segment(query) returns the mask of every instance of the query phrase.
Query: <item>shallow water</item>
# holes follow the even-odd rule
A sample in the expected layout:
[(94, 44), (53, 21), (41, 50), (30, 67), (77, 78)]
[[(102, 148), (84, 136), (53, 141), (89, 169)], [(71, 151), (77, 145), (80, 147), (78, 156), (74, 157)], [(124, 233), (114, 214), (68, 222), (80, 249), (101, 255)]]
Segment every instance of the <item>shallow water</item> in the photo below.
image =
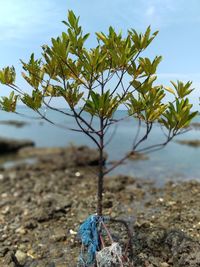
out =
[[(200, 148), (193, 148), (172, 142), (163, 149), (159, 151), (151, 153), (148, 160), (134, 161), (130, 161), (114, 170), (113, 173), (121, 173), (155, 180), (160, 184), (161, 184), (169, 179), (178, 180), (200, 179), (200, 168), (199, 164), (200, 154)], [(84, 144), (94, 147), (94, 144), (85, 135), (56, 127), (40, 119), (36, 119), (38, 116), (30, 110), (24, 107), (20, 107), (18, 111), (29, 116), (33, 116), (36, 118), (32, 119), (14, 114), (7, 113), (1, 111), (0, 120), (16, 120), (29, 122), (30, 123), (20, 128), (8, 125), (0, 125), (1, 138), (2, 137), (21, 139), (30, 139), (34, 141), (38, 147), (66, 146), (71, 143), (79, 145)], [(130, 149), (133, 142), (134, 135), (137, 130), (137, 121), (129, 119), (120, 123), (116, 133), (107, 147), (106, 150), (109, 156), (109, 160), (114, 160), (118, 159), (126, 153)], [(53, 121), (58, 122), (68, 127), (76, 127), (73, 119), (48, 111), (48, 115), (52, 118)], [(155, 126), (148, 141), (144, 143), (144, 146), (159, 143), (163, 140), (163, 133), (159, 127)], [(176, 138), (177, 139), (200, 139), (200, 132), (193, 130)], [(117, 111), (116, 117), (120, 117), (124, 115), (124, 111)], [(95, 126), (98, 123), (97, 120), (93, 122)], [(196, 119), (197, 123), (200, 120)]]

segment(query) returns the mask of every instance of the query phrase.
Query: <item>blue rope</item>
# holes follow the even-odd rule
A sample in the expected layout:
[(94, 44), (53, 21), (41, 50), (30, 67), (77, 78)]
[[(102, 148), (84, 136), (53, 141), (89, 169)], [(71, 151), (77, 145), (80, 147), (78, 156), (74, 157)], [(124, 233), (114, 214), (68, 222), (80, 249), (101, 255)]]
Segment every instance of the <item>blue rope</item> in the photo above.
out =
[(99, 221), (104, 218), (102, 218), (96, 215), (91, 215), (82, 223), (79, 229), (78, 234), (82, 242), (82, 243), (87, 249), (86, 259), (84, 259), (84, 255), (80, 254), (79, 258), (80, 262), (84, 263), (86, 267), (94, 263), (95, 261), (95, 257), (96, 253), (100, 248), (99, 231), (98, 227), (99, 225)]

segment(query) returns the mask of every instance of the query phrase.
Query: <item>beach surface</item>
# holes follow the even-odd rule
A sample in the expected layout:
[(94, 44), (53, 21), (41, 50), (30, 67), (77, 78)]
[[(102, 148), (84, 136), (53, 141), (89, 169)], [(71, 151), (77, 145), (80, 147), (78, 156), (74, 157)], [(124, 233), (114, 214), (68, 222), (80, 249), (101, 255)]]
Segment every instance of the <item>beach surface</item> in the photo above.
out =
[[(77, 232), (80, 225), (88, 216), (96, 212), (96, 192), (98, 155), (97, 151), (84, 146), (78, 147), (71, 146), (67, 148), (36, 148), (32, 147), (20, 149), (17, 154), (18, 164), (1, 169), (0, 174), (0, 267), (14, 267), (19, 266), (28, 267), (73, 267), (77, 266), (78, 257), (80, 252), (81, 244), (77, 236)], [(195, 267), (200, 266), (200, 183), (196, 181), (180, 182), (167, 182), (163, 187), (157, 187), (153, 181), (127, 176), (125, 172), (124, 175), (105, 177), (104, 203), (104, 214), (114, 218), (125, 220), (129, 224), (132, 234), (133, 258), (134, 266), (156, 267), (179, 266), (188, 266)], [(108, 223), (108, 227), (117, 242), (124, 246), (127, 238), (126, 230), (122, 224)], [(30, 159), (28, 164), (24, 159)]]

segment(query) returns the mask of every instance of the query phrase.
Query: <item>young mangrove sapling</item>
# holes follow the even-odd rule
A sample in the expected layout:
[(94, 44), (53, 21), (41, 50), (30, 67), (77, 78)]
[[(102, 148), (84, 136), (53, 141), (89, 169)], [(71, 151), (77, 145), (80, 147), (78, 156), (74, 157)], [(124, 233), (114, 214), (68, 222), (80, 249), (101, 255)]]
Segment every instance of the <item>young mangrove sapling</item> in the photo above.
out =
[[(103, 213), (102, 206), (104, 183), (104, 176), (122, 163), (134, 153), (139, 152), (148, 152), (162, 148), (177, 135), (182, 133), (196, 114), (191, 111), (192, 106), (187, 97), (191, 91), (191, 82), (184, 83), (179, 81), (176, 83), (172, 82), (172, 88), (161, 85), (155, 85), (156, 77), (156, 70), (161, 60), (161, 56), (157, 56), (152, 60), (146, 57), (142, 57), (142, 54), (154, 39), (158, 32), (151, 33), (150, 27), (147, 28), (144, 34), (138, 33), (133, 29), (128, 30), (127, 34), (117, 33), (111, 26), (107, 34), (100, 32), (96, 33), (97, 46), (90, 48), (85, 44), (90, 34), (84, 34), (82, 28), (79, 24), (79, 19), (73, 12), (68, 11), (68, 20), (63, 22), (66, 26), (66, 30), (57, 38), (51, 38), (51, 45), (43, 45), (41, 59), (36, 59), (33, 53), (28, 63), (21, 60), (23, 70), (22, 75), (32, 89), (31, 94), (16, 85), (16, 75), (14, 67), (6, 67), (0, 71), (0, 82), (13, 90), (9, 97), (2, 97), (0, 103), (1, 109), (10, 112), (16, 112), (16, 105), (18, 100), (39, 114), (41, 118), (56, 125), (61, 125), (56, 122), (43, 111), (43, 107), (73, 118), (77, 127), (73, 128), (68, 125), (62, 125), (64, 128), (87, 135), (94, 143), (99, 151), (99, 164), (97, 194), (97, 215), (101, 217)], [(109, 129), (129, 117), (134, 117), (138, 122), (138, 127), (133, 138), (133, 144), (128, 153), (118, 161), (108, 168), (104, 167), (104, 152), (110, 132)], [(161, 125), (166, 140), (161, 143), (140, 147), (147, 140), (154, 125)], [(53, 98), (63, 98), (66, 102), (66, 109), (60, 109), (52, 104)], [(120, 106), (126, 109), (126, 116), (122, 118), (115, 118), (114, 114)], [(167, 92), (173, 95), (173, 101), (169, 102), (166, 96)], [(141, 125), (145, 126), (145, 131), (142, 136), (139, 132)], [(92, 122), (94, 118), (99, 121), (97, 125)]]

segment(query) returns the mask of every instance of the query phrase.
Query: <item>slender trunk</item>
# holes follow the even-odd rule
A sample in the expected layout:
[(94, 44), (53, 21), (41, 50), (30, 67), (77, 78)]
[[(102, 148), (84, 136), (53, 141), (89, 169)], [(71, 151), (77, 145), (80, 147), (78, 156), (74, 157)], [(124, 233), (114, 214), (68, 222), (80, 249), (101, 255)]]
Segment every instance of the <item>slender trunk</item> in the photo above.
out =
[(103, 118), (100, 118), (100, 140), (99, 157), (99, 169), (98, 182), (97, 199), (97, 215), (102, 216), (103, 204), (102, 205), (103, 197), (103, 185), (104, 175), (103, 171), (104, 165), (104, 159), (103, 155), (104, 149), (104, 140), (103, 123)]

